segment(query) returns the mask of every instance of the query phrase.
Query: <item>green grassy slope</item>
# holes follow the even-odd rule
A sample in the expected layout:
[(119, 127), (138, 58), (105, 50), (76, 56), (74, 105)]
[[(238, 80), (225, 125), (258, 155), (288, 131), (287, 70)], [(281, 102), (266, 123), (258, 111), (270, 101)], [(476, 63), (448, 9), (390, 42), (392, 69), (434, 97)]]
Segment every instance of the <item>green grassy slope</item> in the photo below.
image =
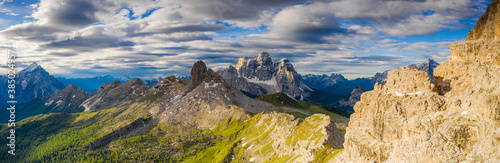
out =
[[(135, 121), (143, 119), (148, 119), (150, 115), (147, 110), (150, 102), (140, 102), (138, 103), (126, 103), (117, 107), (93, 112), (71, 113), (54, 113), (30, 117), (16, 123), (16, 153), (15, 157), (5, 152), (0, 153), (0, 160), (8, 162), (128, 162), (133, 159), (139, 162), (160, 162), (179, 161), (188, 156), (193, 155), (199, 151), (213, 145), (219, 138), (210, 133), (203, 133), (202, 130), (186, 128), (179, 125), (174, 125), (166, 123), (157, 125), (155, 124), (137, 131), (137, 135), (111, 137), (112, 142), (101, 147), (94, 148), (90, 150), (88, 148), (91, 144), (95, 144), (102, 138), (116, 132)], [(0, 135), (7, 135), (9, 131), (5, 124), (1, 124)], [(0, 147), (0, 151), (8, 151), (8, 146), (4, 145)], [(7, 144), (8, 139), (0, 139), (0, 143)]]
[[(265, 119), (263, 114), (257, 114), (250, 119), (243, 121), (228, 118), (225, 122), (220, 125), (216, 129), (204, 131), (208, 133), (212, 133), (223, 137), (220, 141), (217, 141), (215, 145), (203, 150), (197, 154), (186, 158), (183, 162), (188, 163), (211, 162), (249, 162), (249, 154), (251, 146), (255, 145), (255, 152), (253, 154), (268, 158), (266, 163), (273, 163), (292, 162), (298, 157), (293, 155), (288, 155), (280, 156), (282, 153), (276, 153), (273, 148), (272, 145), (275, 140), (269, 135), (273, 134), (273, 130), (281, 124), (287, 123), (287, 118), (283, 117), (285, 114), (279, 115), (274, 119), (280, 122), (273, 123), (271, 119)], [(292, 146), (297, 140), (295, 139), (308, 139), (322, 133), (310, 130), (315, 130), (315, 127), (308, 127), (306, 123), (301, 123), (298, 127), (294, 129), (293, 134), (286, 137), (287, 146)], [(335, 149), (326, 144), (315, 153), (314, 163), (328, 162), (343, 149)], [(309, 135), (302, 138), (298, 133)]]

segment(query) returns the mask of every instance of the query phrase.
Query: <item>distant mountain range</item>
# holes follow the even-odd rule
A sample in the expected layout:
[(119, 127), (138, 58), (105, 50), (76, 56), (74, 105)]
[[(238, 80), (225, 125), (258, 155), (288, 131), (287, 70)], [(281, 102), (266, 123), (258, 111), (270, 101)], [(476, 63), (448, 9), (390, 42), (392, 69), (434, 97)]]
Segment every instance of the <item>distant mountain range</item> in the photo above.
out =
[[(300, 76), (295, 70), (291, 62), (287, 59), (283, 59), (273, 64), (269, 53), (263, 52), (256, 56), (241, 58), (235, 67), (231, 66), (224, 70), (218, 72), (223, 80), (230, 87), (239, 90), (248, 96), (252, 97), (281, 92), (294, 99), (314, 101), (348, 111), (352, 111), (352, 108), (364, 91), (372, 90), (375, 83), (385, 84), (388, 72), (378, 73), (370, 78), (360, 78), (352, 80), (348, 80), (340, 74), (322, 75), (315, 75), (311, 74)], [(126, 101), (140, 97), (146, 94), (153, 94), (151, 88), (156, 87), (164, 80), (160, 77), (149, 80), (132, 79), (127, 76), (120, 78), (115, 78), (109, 75), (90, 78), (55, 78), (36, 63), (34, 63), (18, 73), (18, 101), (24, 108), (39, 109), (31, 113), (23, 113), (23, 109), (18, 110), (20, 117), (26, 117), (42, 113), (59, 112), (76, 112), (111, 107)], [(425, 62), (408, 66), (431, 73), (438, 63), (430, 59)], [(3, 91), (0, 95), (4, 100), (1, 106), (6, 108), (7, 94)], [(184, 78), (193, 79), (195, 84), (201, 77), (195, 77), (189, 76)], [(0, 80), (6, 85), (7, 80), (6, 76), (0, 76)], [(196, 89), (192, 85), (190, 89)]]
[[(306, 75), (302, 77), (296, 72), (291, 62), (285, 58), (273, 64), (269, 54), (264, 52), (254, 57), (241, 58), (235, 68), (231, 66), (223, 71), (216, 72), (209, 68), (201, 61), (194, 63), (189, 80), (172, 76), (164, 78), (159, 77), (149, 80), (133, 79), (129, 77), (117, 78), (110, 76), (87, 78), (58, 78), (69, 85), (65, 86), (36, 63), (19, 72), (21, 94), (26, 95), (23, 103), (18, 104), (16, 111), (16, 120), (26, 122), (47, 123), (49, 127), (36, 128), (45, 124), (21, 125), (21, 130), (25, 131), (23, 137), (31, 139), (47, 135), (53, 132), (72, 136), (66, 140), (83, 143), (76, 148), (65, 146), (61, 149), (50, 152), (76, 152), (73, 150), (97, 151), (122, 140), (144, 135), (161, 129), (151, 129), (161, 127), (165, 123), (183, 126), (193, 129), (222, 129), (234, 141), (240, 130), (243, 137), (252, 138), (251, 132), (269, 133), (275, 125), (281, 126), (293, 123), (299, 130), (301, 125), (313, 124), (317, 127), (307, 126), (308, 131), (284, 131), (280, 129), (271, 132), (276, 135), (285, 135), (291, 140), (302, 138), (296, 133), (311, 134), (321, 130), (321, 142), (311, 139), (306, 142), (315, 142), (317, 147), (321, 147), (326, 143), (335, 149), (343, 147), (343, 138), (353, 106), (359, 101), (362, 93), (373, 88), (374, 83), (384, 83), (388, 72), (378, 73), (373, 77), (348, 80), (339, 74), (325, 75)], [(428, 63), (416, 64), (415, 67), (424, 70), (432, 71), (435, 65), (430, 59)], [(9, 117), (7, 112), (0, 112), (0, 121), (6, 122)], [(318, 150), (294, 146), (292, 151), (310, 150), (313, 152)], [(261, 138), (267, 142), (275, 142), (281, 139)], [(266, 144), (254, 143), (257, 148), (264, 148)], [(218, 141), (215, 136), (202, 140)], [(90, 90), (97, 88), (96, 93), (85, 91), (83, 87)], [(250, 118), (248, 114), (255, 115), (248, 123), (243, 120)], [(23, 161), (30, 162), (38, 159), (31, 157)], [(233, 148), (234, 145), (227, 144), (223, 148)], [(41, 132), (27, 132), (32, 128)], [(231, 129), (220, 126), (232, 126), (237, 128)], [(57, 129), (70, 129), (67, 133)], [(176, 150), (160, 150), (171, 153)], [(187, 153), (177, 150), (180, 155)], [(263, 94), (258, 97), (252, 93)], [(267, 124), (267, 122), (276, 122), (276, 124)], [(94, 132), (106, 134), (100, 136)], [(29, 141), (23, 140), (24, 146)], [(274, 151), (282, 149), (273, 147)], [(158, 153), (147, 153), (151, 156)], [(259, 119), (261, 115), (266, 119)], [(253, 124), (257, 120), (262, 122)], [(53, 125), (62, 123), (65, 125)], [(246, 128), (254, 125), (258, 126)]]
[[(100, 76), (89, 78), (71, 78), (57, 77), (56, 79), (60, 81), (66, 86), (71, 84), (88, 92), (96, 93), (101, 86), (101, 85), (109, 82), (113, 82), (117, 80), (121, 82), (121, 83), (125, 83), (133, 79), (128, 76), (124, 75), (126, 76), (120, 78), (116, 78), (110, 75), (106, 75), (108, 76)], [(164, 78), (158, 77), (153, 79), (147, 80), (143, 80), (144, 84), (147, 85), (155, 85)]]
[[(312, 88), (322, 90), (332, 94), (346, 96), (337, 103), (330, 103), (328, 104), (345, 110), (352, 111), (355, 103), (361, 98), (359, 97), (363, 92), (373, 90), (376, 83), (384, 85), (386, 83), (387, 75), (387, 71), (380, 73), (376, 73), (373, 77), (365, 78), (359, 78), (351, 80), (345, 79), (341, 74), (321, 75), (316, 75), (310, 74), (302, 76), (303, 81)], [(415, 64), (409, 65), (408, 67), (417, 69), (421, 71), (427, 72), (429, 75), (429, 79), (433, 82), (433, 75), (434, 69), (440, 64), (431, 59), (424, 61), (426, 62)]]

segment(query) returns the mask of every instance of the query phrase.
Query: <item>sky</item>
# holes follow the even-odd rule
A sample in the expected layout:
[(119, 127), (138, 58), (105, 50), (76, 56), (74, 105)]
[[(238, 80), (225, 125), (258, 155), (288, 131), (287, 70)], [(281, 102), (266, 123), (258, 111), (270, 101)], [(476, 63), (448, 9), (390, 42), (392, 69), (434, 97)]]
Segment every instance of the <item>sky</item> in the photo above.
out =
[[(201, 60), (214, 70), (222, 70), (231, 65), (235, 65), (240, 57), (252, 57), (263, 51), (269, 52), (274, 62), (287, 57), (300, 74), (341, 74), (349, 79), (372, 76), (376, 73), (424, 61), (431, 58), (439, 62), (447, 60), (450, 55), (448, 44), (459, 41), (463, 41), (478, 19), (485, 11), (491, 0), (138, 0), (134, 1), (120, 0), (0, 0), (0, 49), (12, 48), (19, 55), (16, 59), (18, 68), (23, 68), (35, 61), (53, 75), (61, 77), (89, 77), (109, 75), (120, 77), (125, 75), (138, 78), (166, 77), (171, 75), (182, 76), (189, 75), (191, 67), (196, 61)], [(6, 74), (7, 55), (0, 55), (0, 73)]]

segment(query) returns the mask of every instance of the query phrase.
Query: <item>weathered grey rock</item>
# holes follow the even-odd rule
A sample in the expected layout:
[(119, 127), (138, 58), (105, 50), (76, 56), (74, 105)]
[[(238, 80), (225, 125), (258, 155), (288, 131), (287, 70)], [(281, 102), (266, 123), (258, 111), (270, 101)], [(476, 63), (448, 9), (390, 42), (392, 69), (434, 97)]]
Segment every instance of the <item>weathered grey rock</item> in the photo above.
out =
[(145, 95), (146, 95), (148, 90), (151, 86), (144, 85), (140, 79), (134, 79), (122, 84), (117, 80), (111, 83), (107, 83), (102, 85), (99, 89), (96, 94), (91, 97), (80, 105), (85, 108), (85, 111), (108, 108), (127, 101), (131, 100), (136, 99)]
[(249, 82), (244, 78), (239, 76), (238, 75), (238, 70), (232, 66), (228, 66), (230, 67), (223, 71), (219, 71), (219, 72), (225, 80), (231, 87), (241, 91), (250, 93), (256, 95), (263, 95), (268, 93), (266, 89), (257, 84)]
[(46, 101), (45, 105), (47, 105), (56, 104), (56, 105), (53, 109), (57, 110), (51, 112), (61, 112), (59, 111), (68, 112), (73, 112), (82, 111), (85, 109), (81, 108), (80, 109), (82, 103), (93, 95), (94, 94), (87, 94), (84, 90), (80, 89), (78, 89), (73, 85), (70, 84), (65, 88), (55, 93), (49, 97)]
[(283, 59), (275, 63), (273, 63), (269, 53), (263, 52), (255, 57), (250, 57), (240, 58), (235, 68), (231, 66), (225, 70), (219, 72), (228, 84), (230, 87), (256, 95), (262, 95), (272, 93), (282, 92), (296, 99), (306, 99), (311, 96), (312, 89), (304, 84), (299, 74), (295, 70), (293, 66), (288, 59)]

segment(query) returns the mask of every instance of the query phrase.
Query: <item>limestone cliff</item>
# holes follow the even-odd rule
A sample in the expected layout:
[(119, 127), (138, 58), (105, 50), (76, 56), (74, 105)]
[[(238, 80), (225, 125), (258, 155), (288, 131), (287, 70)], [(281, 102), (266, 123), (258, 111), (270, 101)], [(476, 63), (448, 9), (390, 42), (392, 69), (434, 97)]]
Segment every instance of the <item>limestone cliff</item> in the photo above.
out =
[(402, 68), (388, 72), (387, 85), (376, 85), (374, 90), (363, 94), (360, 101), (354, 107), (355, 112), (352, 116), (345, 138), (343, 157), (339, 157), (337, 161), (358, 162), (500, 162), (500, 76), (500, 45), (498, 41), (499, 31), (499, 0), (494, 0), (485, 13), (477, 23), (474, 29), (470, 32), (466, 41), (450, 44), (451, 58), (436, 68), (434, 72), (434, 85), (428, 80), (427, 73), (408, 68)]
[(482, 16), (480, 18), (477, 22), (474, 28), (469, 32), (466, 40), (468, 41), (473, 40), (492, 41), (497, 40), (500, 38), (500, 26), (499, 24), (500, 20), (500, 16), (498, 15), (500, 10), (500, 5), (499, 0), (492, 0), (492, 4), (489, 5), (487, 10), (485, 14)]

